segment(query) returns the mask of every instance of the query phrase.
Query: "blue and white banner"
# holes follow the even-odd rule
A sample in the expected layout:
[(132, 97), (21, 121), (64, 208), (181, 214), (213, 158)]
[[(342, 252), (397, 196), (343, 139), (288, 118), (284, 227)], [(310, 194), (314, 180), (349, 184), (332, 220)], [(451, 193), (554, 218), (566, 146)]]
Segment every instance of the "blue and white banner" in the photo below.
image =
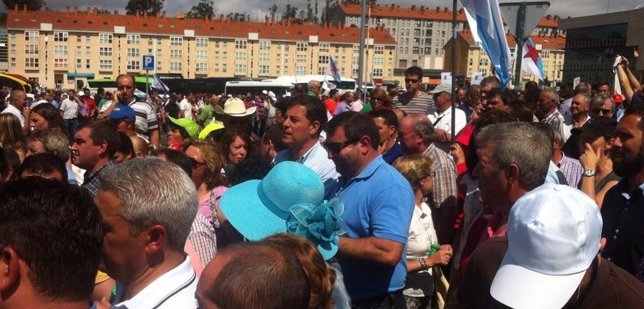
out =
[(473, 18), (476, 25), (470, 25), (470, 28), (476, 29), (484, 49), (487, 53), (492, 62), (496, 73), (501, 82), (502, 88), (504, 88), (511, 82), (512, 76), (511, 72), (512, 68), (511, 61), (511, 56), (504, 30), (503, 22), (499, 7), (498, 0), (460, 0), (463, 6)]
[(522, 70), (536, 77), (542, 81), (544, 80), (543, 67), (542, 60), (538, 52), (534, 43), (531, 38), (528, 38), (523, 47), (522, 66)]
[(157, 74), (154, 74), (153, 77), (153, 81), (151, 86), (159, 92), (162, 93), (166, 93), (170, 91), (166, 84), (159, 78)]

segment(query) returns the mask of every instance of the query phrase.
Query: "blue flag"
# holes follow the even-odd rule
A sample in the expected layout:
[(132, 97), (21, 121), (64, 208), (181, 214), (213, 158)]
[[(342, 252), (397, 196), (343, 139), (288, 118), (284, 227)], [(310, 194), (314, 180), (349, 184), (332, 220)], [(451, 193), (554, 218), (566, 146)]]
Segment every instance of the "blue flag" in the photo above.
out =
[(476, 29), (482, 43), (484, 49), (491, 60), (498, 78), (500, 79), (502, 88), (505, 88), (511, 81), (511, 56), (504, 30), (503, 23), (499, 7), (498, 0), (461, 0), (461, 3), (473, 18), (477, 25), (470, 28)]
[(162, 93), (166, 93), (170, 91), (166, 84), (161, 81), (157, 74), (154, 74), (153, 77), (153, 81), (151, 86), (159, 92)]
[(332, 57), (329, 57), (329, 65), (328, 72), (327, 74), (333, 77), (334, 81), (338, 83), (338, 84), (341, 83), (341, 79), (340, 72), (336, 64), (333, 60)]

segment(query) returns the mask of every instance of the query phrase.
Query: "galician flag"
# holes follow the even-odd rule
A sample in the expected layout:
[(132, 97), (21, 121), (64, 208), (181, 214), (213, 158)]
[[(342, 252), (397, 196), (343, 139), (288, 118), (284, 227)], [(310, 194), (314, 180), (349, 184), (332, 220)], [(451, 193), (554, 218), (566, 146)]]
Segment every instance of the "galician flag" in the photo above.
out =
[(473, 17), (474, 26), (470, 25), (470, 29), (476, 29), (484, 49), (487, 53), (493, 64), (497, 76), (501, 82), (501, 87), (504, 88), (511, 82), (511, 56), (506, 37), (500, 10), (498, 0), (460, 0), (464, 8)]
[(523, 47), (522, 64), (522, 69), (523, 71), (532, 75), (543, 81), (544, 80), (543, 67), (542, 61), (538, 51), (537, 50), (534, 43), (531, 38), (528, 38)]
[(159, 92), (162, 93), (166, 93), (170, 91), (166, 84), (159, 78), (157, 74), (154, 74), (153, 77), (153, 81), (151, 86)]
[(328, 75), (332, 76), (334, 81), (338, 83), (341, 83), (341, 80), (340, 71), (336, 64), (333, 60), (332, 57), (329, 57), (329, 65), (327, 75)]

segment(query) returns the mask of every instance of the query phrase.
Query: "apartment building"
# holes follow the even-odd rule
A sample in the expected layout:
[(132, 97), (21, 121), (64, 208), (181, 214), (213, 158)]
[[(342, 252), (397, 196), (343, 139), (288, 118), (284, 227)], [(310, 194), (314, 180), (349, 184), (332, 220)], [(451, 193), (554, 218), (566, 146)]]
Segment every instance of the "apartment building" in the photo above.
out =
[[(22, 75), (47, 87), (73, 88), (76, 78), (112, 78), (122, 73), (144, 75), (142, 60), (143, 55), (154, 55), (156, 64), (150, 74), (179, 74), (186, 78), (215, 77), (233, 77), (263, 79), (286, 75), (325, 74), (331, 56), (338, 65), (343, 77), (356, 77), (359, 52), (359, 29), (355, 27), (304, 24), (288, 21), (278, 23), (264, 22), (240, 22), (224, 19), (186, 19), (181, 16), (175, 17), (138, 15), (98, 14), (94, 10), (41, 11), (29, 11), (15, 8), (7, 13), (8, 72)], [(383, 27), (372, 27), (368, 48), (369, 74), (375, 78), (391, 80), (396, 56), (396, 41)]]
[[(447, 8), (422, 6), (401, 7), (395, 4), (388, 5), (373, 5), (368, 7), (367, 18), (367, 26), (372, 27), (381, 26), (388, 30), (398, 43), (395, 64), (396, 75), (402, 75), (407, 67), (417, 65), (430, 72), (434, 72), (440, 76), (440, 71), (444, 71), (447, 63), (445, 45), (451, 39), (452, 23), (452, 11)], [(348, 4), (344, 3), (337, 6), (332, 17), (332, 23), (336, 25), (341, 24), (355, 26), (359, 26), (361, 18), (361, 5)], [(562, 35), (563, 31), (558, 29), (559, 17), (548, 15), (541, 19), (533, 31), (532, 35)], [(456, 16), (457, 24), (457, 31), (462, 31), (469, 28), (463, 9), (459, 9)]]
[[(456, 41), (456, 74), (461, 76), (470, 77), (475, 73), (480, 72), (484, 75), (493, 75), (493, 69), (492, 62), (483, 48), (475, 42), (470, 31), (466, 30), (458, 33)], [(566, 38), (555, 33), (545, 35), (542, 31), (541, 34), (530, 36), (542, 60), (544, 78), (550, 82), (561, 82), (563, 78), (564, 57), (565, 53), (564, 49)], [(446, 55), (446, 63), (445, 70), (451, 71), (451, 52), (453, 41), (451, 40), (445, 45)], [(516, 49), (516, 42), (511, 35), (505, 34), (511, 53), (514, 54)], [(522, 84), (531, 80), (539, 82), (536, 77), (522, 71), (520, 82)], [(516, 72), (513, 68), (512, 73)]]

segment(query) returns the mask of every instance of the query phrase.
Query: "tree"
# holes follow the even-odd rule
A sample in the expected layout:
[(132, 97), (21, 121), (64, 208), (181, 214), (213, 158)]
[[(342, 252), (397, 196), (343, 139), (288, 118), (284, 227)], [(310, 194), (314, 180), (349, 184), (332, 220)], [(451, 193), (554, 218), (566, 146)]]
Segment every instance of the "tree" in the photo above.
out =
[(45, 3), (45, 1), (43, 0), (2, 0), (2, 2), (6, 5), (7, 9), (11, 10), (15, 8), (15, 5), (18, 5), (21, 10), (26, 4), (29, 11), (30, 10), (40, 10)]
[(276, 4), (274, 4), (269, 10), (270, 14), (270, 18), (271, 22), (275, 22), (276, 17), (276, 13), (278, 8)]
[(203, 19), (207, 16), (214, 16), (214, 1), (212, 0), (202, 0), (196, 5), (192, 6), (192, 7), (189, 12), (188, 10), (187, 17), (190, 18)]
[(164, 4), (164, 0), (129, 0), (129, 1), (126, 7), (126, 14), (131, 15), (135, 15), (139, 12), (147, 12), (148, 15), (157, 15), (163, 8)]
[(296, 18), (297, 12), (298, 12), (297, 7), (291, 6), (290, 3), (286, 5), (286, 9), (282, 16), (282, 19), (292, 19)]

